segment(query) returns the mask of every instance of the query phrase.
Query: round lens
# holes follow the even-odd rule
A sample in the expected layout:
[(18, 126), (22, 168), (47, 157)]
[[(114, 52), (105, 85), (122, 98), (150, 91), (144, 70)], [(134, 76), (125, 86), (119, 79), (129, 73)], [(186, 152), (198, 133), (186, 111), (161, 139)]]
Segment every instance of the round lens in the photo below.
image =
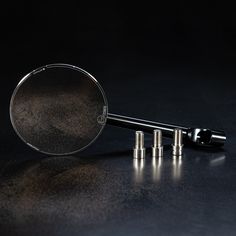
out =
[(13, 126), (18, 135), (29, 145), (35, 149), (44, 153), (56, 155), (63, 155), (75, 153), (85, 148), (93, 142), (98, 136), (102, 130), (106, 121), (108, 109), (106, 98), (102, 88), (93, 76), (78, 67), (64, 64), (52, 64), (37, 69), (25, 76), (20, 82), (13, 93), (10, 106), (10, 115)]

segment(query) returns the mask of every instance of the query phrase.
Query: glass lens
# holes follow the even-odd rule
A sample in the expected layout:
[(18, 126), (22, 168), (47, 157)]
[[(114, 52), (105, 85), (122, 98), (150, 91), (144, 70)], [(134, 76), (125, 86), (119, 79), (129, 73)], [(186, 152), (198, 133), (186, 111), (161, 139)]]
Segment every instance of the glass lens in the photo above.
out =
[(29, 145), (35, 149), (44, 153), (59, 155), (71, 154), (80, 151), (89, 145), (95, 140), (102, 130), (105, 124), (108, 110), (106, 97), (99, 83), (89, 74), (85, 71), (77, 67), (63, 64), (52, 64), (37, 69), (25, 76), (20, 82), (14, 92), (11, 100), (10, 109), (11, 120), (14, 128), (18, 135)]

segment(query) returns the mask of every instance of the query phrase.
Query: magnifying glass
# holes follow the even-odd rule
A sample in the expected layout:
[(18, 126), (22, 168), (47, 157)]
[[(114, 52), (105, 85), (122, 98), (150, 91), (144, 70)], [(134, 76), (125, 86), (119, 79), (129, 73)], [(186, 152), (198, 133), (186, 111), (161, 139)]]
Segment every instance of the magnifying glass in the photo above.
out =
[(22, 78), (13, 93), (10, 104), (10, 116), (13, 127), (20, 138), (27, 144), (34, 149), (43, 153), (53, 155), (68, 155), (76, 153), (86, 148), (90, 145), (98, 138), (106, 124), (137, 130), (141, 130), (152, 133), (154, 129), (161, 129), (164, 137), (172, 137), (174, 129), (178, 128), (182, 129), (184, 138), (187, 143), (211, 147), (223, 145), (226, 139), (225, 133), (222, 131), (198, 128), (193, 128), (144, 120), (108, 113), (108, 104), (106, 96), (101, 86), (93, 76), (84, 70), (75, 66), (66, 64), (51, 64), (39, 68), (31, 72)]

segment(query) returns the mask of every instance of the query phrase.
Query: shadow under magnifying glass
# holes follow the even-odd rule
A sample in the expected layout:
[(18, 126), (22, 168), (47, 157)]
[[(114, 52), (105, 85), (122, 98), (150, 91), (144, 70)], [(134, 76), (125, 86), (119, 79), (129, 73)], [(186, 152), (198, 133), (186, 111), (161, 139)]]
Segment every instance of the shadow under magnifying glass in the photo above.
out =
[(107, 216), (112, 211), (114, 192), (110, 189), (118, 189), (113, 186), (115, 181), (110, 181), (112, 173), (108, 173), (93, 161), (85, 161), (79, 158), (71, 156), (61, 156), (59, 157), (49, 157), (44, 159), (38, 160), (19, 162), (10, 162), (3, 167), (0, 174), (0, 210), (1, 208), (0, 220), (5, 222), (6, 226), (13, 225), (24, 225), (28, 229), (31, 224), (37, 227), (49, 223), (53, 225), (52, 217), (57, 225), (64, 222), (64, 220), (71, 222), (76, 222), (82, 224), (88, 219), (92, 220), (95, 219), (104, 222)]

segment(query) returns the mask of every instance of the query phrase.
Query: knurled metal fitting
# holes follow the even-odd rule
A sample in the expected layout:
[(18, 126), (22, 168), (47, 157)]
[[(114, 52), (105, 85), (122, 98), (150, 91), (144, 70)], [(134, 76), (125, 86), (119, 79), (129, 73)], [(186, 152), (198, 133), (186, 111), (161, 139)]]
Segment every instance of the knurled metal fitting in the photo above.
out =
[(163, 151), (162, 138), (162, 134), (161, 130), (154, 130), (153, 133), (153, 140), (152, 153), (152, 157), (163, 157)]
[(183, 154), (183, 133), (181, 129), (176, 129), (175, 128), (174, 133), (172, 148), (172, 152), (173, 156), (182, 156)]
[(136, 158), (145, 158), (146, 150), (144, 147), (144, 133), (141, 131), (136, 131), (135, 136), (135, 146), (133, 150), (133, 157)]

